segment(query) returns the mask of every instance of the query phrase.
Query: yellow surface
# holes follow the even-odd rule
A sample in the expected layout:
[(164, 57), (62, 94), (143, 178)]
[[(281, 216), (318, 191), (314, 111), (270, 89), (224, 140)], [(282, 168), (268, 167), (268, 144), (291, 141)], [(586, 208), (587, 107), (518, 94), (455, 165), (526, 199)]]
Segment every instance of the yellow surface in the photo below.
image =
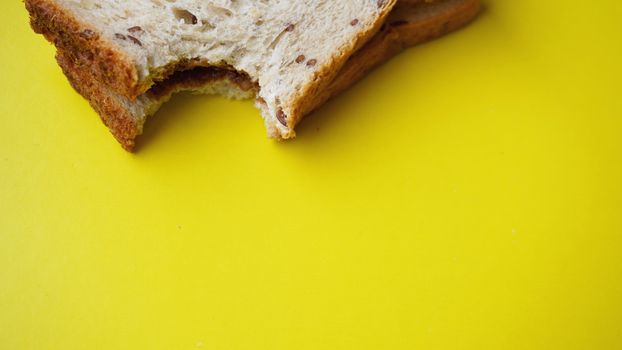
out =
[(622, 349), (622, 73), (622, 2), (611, 0), (587, 6), (584, 1), (488, 1), (486, 13), (470, 28), (444, 39), (406, 52), (306, 120), (294, 142), (278, 143), (267, 139), (259, 115), (250, 102), (231, 102), (220, 98), (180, 97), (150, 121), (137, 154), (123, 152), (85, 101), (72, 90), (53, 59), (53, 47), (30, 31), (22, 2), (5, 0), (0, 4), (0, 245), (0, 349), (267, 349)]

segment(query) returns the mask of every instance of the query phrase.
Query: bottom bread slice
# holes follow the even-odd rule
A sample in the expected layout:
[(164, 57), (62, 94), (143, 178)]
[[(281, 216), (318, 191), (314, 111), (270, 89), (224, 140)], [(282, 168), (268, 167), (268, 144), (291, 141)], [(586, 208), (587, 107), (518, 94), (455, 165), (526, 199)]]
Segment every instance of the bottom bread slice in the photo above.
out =
[[(74, 89), (87, 99), (122, 146), (130, 152), (134, 149), (136, 139), (142, 132), (146, 119), (153, 114), (177, 92), (186, 91), (201, 94), (217, 94), (236, 99), (248, 99), (254, 97), (258, 88), (249, 77), (236, 71), (220, 67), (196, 67), (192, 69), (177, 72), (166, 80), (157, 84), (144, 94), (132, 101), (123, 96), (117, 94), (98, 81), (93, 80), (87, 63), (89, 59), (81, 52), (59, 47), (56, 58), (58, 62)], [(304, 114), (309, 113), (362, 78), (373, 68), (385, 62), (408, 47), (413, 46), (444, 35), (465, 25), (477, 16), (480, 8), (479, 0), (439, 0), (429, 1), (401, 0), (392, 12), (380, 32), (369, 42), (351, 57), (336, 77), (326, 89), (314, 92), (307, 109)], [(273, 137), (278, 137), (278, 133), (268, 128), (268, 134)], [(259, 99), (255, 102), (258, 108), (263, 108), (263, 102)]]

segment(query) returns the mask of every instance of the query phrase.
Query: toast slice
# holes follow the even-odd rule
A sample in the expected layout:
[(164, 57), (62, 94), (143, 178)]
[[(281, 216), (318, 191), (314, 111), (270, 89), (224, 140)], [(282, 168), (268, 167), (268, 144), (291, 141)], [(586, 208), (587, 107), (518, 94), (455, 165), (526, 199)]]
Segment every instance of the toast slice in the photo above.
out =
[[(74, 88), (88, 99), (115, 136), (127, 150), (133, 150), (135, 139), (141, 132), (147, 116), (151, 115), (176, 92), (186, 90), (201, 93), (215, 93), (234, 98), (249, 98), (256, 96), (257, 105), (261, 109), (270, 135), (281, 139), (294, 136), (293, 126), (306, 114), (362, 77), (369, 70), (393, 56), (404, 48), (446, 33), (468, 23), (477, 13), (480, 3), (475, 0), (439, 0), (432, 3), (420, 0), (402, 0), (390, 14), (381, 31), (366, 45), (353, 56), (342, 54), (337, 58), (349, 57), (341, 65), (332, 61), (332, 72), (312, 73), (313, 82), (307, 85), (292, 114), (286, 114), (285, 110), (279, 109), (275, 112), (274, 102), (282, 103), (277, 96), (273, 102), (266, 100), (261, 78), (257, 79), (249, 73), (226, 64), (215, 65), (206, 63), (201, 59), (183, 59), (166, 68), (171, 72), (146, 75), (144, 79), (155, 80), (136, 97), (130, 91), (138, 87), (119, 82), (119, 77), (124, 75), (112, 67), (106, 67), (107, 61), (102, 61), (100, 56), (109, 57), (109, 61), (119, 62), (124, 58), (115, 56), (125, 52), (110, 49), (94, 52), (92, 48), (102, 44), (90, 43), (91, 47), (85, 47), (84, 40), (73, 41), (72, 35), (84, 36), (85, 28), (74, 18), (67, 17), (67, 12), (54, 6), (61, 0), (26, 0), (27, 6), (31, 13), (33, 27), (54, 42), (58, 48), (57, 59)], [(318, 60), (299, 56), (289, 63), (309, 68), (310, 62), (318, 65)], [(101, 35), (91, 31), (85, 41), (99, 40)], [(294, 30), (289, 24), (280, 35), (286, 35)], [(141, 40), (133, 36), (122, 34), (126, 41)], [(359, 19), (353, 19), (349, 26), (357, 26)], [(378, 1), (388, 7), (391, 2)], [(189, 18), (190, 23), (195, 22), (195, 18)], [(162, 74), (162, 79), (157, 78), (157, 74)], [(380, 22), (386, 19), (380, 15)], [(142, 27), (134, 32), (144, 31)]]

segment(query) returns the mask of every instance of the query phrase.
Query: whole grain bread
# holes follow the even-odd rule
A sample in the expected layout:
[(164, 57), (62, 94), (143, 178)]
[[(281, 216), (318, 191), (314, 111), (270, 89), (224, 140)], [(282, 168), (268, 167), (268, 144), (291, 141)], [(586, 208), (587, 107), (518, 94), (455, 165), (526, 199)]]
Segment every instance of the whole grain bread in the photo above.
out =
[[(177, 91), (188, 90), (199, 93), (215, 93), (234, 98), (250, 98), (254, 96), (265, 120), (270, 135), (281, 139), (294, 136), (293, 126), (306, 114), (359, 79), (370, 69), (386, 60), (404, 48), (446, 33), (463, 25), (475, 16), (479, 8), (479, 2), (475, 0), (440, 0), (432, 2), (419, 0), (401, 0), (392, 12), (395, 1), (377, 1), (374, 8), (365, 7), (369, 16), (358, 15), (347, 23), (351, 30), (335, 32), (341, 37), (341, 46), (321, 52), (311, 47), (295, 45), (282, 37), (294, 36), (298, 28), (311, 26), (300, 18), (285, 21), (272, 19), (272, 32), (263, 36), (272, 40), (268, 46), (269, 52), (261, 59), (279, 61), (266, 66), (281, 69), (275, 76), (264, 77), (262, 71), (265, 67), (248, 67), (251, 63), (257, 65), (256, 57), (246, 62), (247, 56), (217, 51), (195, 52), (193, 47), (205, 42), (212, 43), (215, 38), (197, 36), (196, 29), (184, 30), (197, 24), (215, 26), (196, 14), (203, 14), (204, 8), (191, 7), (197, 2), (177, 1), (175, 7), (152, 0), (156, 7), (166, 7), (178, 22), (173, 34), (189, 35), (192, 45), (182, 47), (176, 57), (170, 57), (171, 47), (164, 53), (157, 50), (145, 53), (144, 49), (153, 38), (145, 34), (150, 30), (143, 18), (136, 18), (134, 13), (115, 13), (113, 15), (130, 18), (121, 24), (115, 23), (104, 29), (85, 24), (83, 19), (99, 5), (87, 0), (26, 0), (33, 28), (55, 43), (58, 49), (57, 59), (74, 88), (90, 101), (114, 135), (127, 150), (132, 149), (147, 117), (152, 114)], [(235, 17), (230, 8), (232, 1), (213, 1), (209, 11), (227, 17)], [(129, 27), (126, 32), (119, 33), (123, 27), (127, 27), (130, 19), (143, 24)], [(112, 0), (113, 9), (134, 9)], [(261, 21), (266, 12), (249, 16), (256, 21)], [(371, 41), (361, 49), (367, 38), (378, 31)], [(352, 5), (346, 12), (363, 9)], [(331, 30), (325, 28), (323, 37), (330, 36)], [(254, 6), (261, 1), (246, 1)], [(314, 52), (308, 56), (301, 51)], [(343, 19), (349, 16), (342, 14), (338, 18)], [(256, 8), (249, 5), (248, 11)], [(317, 5), (325, 2), (311, 2)]]

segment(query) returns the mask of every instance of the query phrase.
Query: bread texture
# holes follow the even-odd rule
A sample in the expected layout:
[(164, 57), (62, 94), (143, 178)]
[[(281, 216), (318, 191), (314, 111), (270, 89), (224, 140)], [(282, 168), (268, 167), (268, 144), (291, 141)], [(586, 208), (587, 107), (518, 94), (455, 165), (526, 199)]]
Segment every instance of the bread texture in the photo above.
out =
[[(349, 2), (285, 1), (266, 7), (265, 1), (173, 1), (144, 0), (132, 2), (110, 1), (102, 5), (98, 2), (83, 0), (26, 0), (33, 28), (44, 35), (58, 47), (57, 60), (74, 88), (89, 100), (118, 141), (131, 151), (147, 117), (151, 115), (177, 91), (223, 95), (243, 99), (255, 97), (266, 123), (269, 135), (278, 138), (294, 137), (293, 128), (302, 117), (362, 77), (368, 70), (390, 58), (404, 48), (446, 33), (467, 23), (475, 16), (479, 8), (477, 0), (439, 0), (432, 3), (419, 0), (382, 1)], [(330, 20), (307, 20), (308, 15), (318, 19), (318, 13)], [(334, 24), (346, 21), (344, 28)], [(150, 9), (152, 13), (140, 13)]]

